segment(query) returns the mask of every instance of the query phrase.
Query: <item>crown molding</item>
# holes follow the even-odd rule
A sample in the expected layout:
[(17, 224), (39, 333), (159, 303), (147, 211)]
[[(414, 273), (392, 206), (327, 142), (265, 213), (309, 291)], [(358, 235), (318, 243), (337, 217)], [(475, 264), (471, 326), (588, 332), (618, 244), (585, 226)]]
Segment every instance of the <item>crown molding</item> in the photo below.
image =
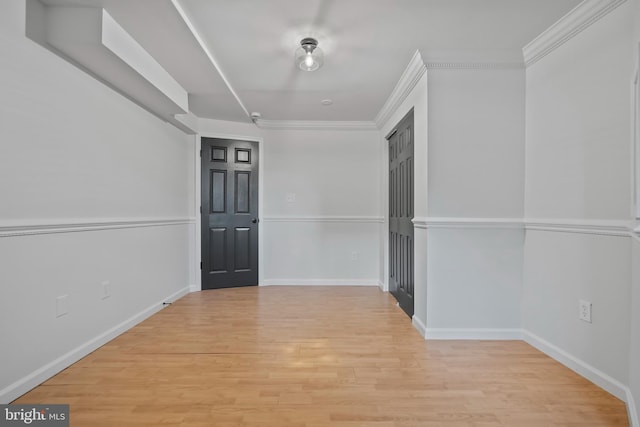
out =
[(271, 120), (259, 119), (254, 122), (260, 129), (275, 130), (331, 130), (364, 131), (378, 130), (376, 123), (369, 121), (314, 121), (292, 120)]
[(425, 65), (427, 69), (439, 69), (462, 70), (478, 70), (511, 69), (524, 69), (525, 65), (524, 62), (427, 62)]
[(526, 66), (530, 66), (537, 62), (581, 32), (627, 1), (628, 0), (585, 0), (551, 26), (523, 48), (523, 53)]
[(425, 72), (427, 68), (419, 51), (417, 49), (398, 82), (385, 103), (375, 118), (375, 123), (380, 130), (411, 92)]

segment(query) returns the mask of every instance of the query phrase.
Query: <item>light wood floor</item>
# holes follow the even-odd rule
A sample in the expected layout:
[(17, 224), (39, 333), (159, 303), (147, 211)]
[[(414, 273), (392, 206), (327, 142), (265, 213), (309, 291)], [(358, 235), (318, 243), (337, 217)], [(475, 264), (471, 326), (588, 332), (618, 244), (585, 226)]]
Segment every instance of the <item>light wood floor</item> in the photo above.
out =
[(390, 295), (369, 287), (256, 287), (192, 293), (111, 342), (17, 400), (15, 403), (70, 403), (71, 426), (226, 426), (516, 426), (628, 426), (625, 404), (523, 342), (424, 341)]

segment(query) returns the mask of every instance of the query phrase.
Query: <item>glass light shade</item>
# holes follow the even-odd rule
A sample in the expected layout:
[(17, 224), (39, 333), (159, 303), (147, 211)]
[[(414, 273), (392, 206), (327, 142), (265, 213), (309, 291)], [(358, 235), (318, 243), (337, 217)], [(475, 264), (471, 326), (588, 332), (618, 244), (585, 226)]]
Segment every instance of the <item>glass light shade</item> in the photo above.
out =
[(317, 46), (317, 42), (313, 39), (303, 39), (301, 43), (301, 47), (298, 48), (295, 53), (295, 61), (299, 68), (304, 71), (314, 71), (321, 67), (324, 61), (324, 56), (322, 50)]

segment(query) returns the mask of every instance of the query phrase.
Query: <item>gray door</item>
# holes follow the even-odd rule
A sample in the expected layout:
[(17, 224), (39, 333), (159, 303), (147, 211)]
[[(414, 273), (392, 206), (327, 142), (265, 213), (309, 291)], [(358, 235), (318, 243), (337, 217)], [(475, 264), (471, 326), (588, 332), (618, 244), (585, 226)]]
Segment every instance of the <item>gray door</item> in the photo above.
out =
[(414, 145), (413, 122), (413, 109), (400, 122), (391, 134), (387, 137), (389, 145), (389, 271), (389, 289), (398, 301), (401, 308), (411, 317), (414, 311), (413, 295), (414, 291), (414, 232), (412, 220), (414, 215), (414, 201), (413, 197), (414, 189)]
[(202, 220), (201, 252), (202, 266), (202, 289), (210, 289), (258, 285), (258, 158), (259, 154), (257, 142), (209, 138), (202, 138), (201, 164)]

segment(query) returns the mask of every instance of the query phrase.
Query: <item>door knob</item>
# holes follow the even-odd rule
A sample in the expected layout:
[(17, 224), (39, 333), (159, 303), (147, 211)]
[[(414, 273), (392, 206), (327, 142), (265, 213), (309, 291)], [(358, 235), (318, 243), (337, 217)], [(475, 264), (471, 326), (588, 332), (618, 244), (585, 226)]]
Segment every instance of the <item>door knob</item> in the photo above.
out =
[(256, 224), (257, 222), (258, 224), (258, 219), (254, 219), (256, 218), (252, 219), (252, 223)]

